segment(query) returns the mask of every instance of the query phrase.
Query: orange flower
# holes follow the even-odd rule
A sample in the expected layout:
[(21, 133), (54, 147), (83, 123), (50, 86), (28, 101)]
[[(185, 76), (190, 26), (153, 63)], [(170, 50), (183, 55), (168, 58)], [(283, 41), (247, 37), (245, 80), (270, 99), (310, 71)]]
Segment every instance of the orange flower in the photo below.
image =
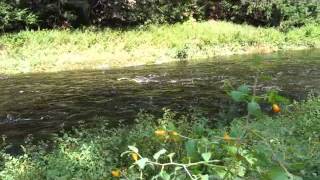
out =
[(111, 173), (113, 177), (120, 177), (121, 175), (121, 171), (118, 169), (114, 170), (112, 170)]
[(134, 161), (137, 161), (139, 158), (138, 154), (136, 153), (131, 153), (131, 156)]
[(159, 136), (163, 136), (167, 134), (168, 133), (164, 130), (156, 130), (155, 133), (155, 135)]
[(273, 104), (272, 107), (272, 109), (274, 113), (278, 113), (281, 112), (281, 109), (278, 104)]

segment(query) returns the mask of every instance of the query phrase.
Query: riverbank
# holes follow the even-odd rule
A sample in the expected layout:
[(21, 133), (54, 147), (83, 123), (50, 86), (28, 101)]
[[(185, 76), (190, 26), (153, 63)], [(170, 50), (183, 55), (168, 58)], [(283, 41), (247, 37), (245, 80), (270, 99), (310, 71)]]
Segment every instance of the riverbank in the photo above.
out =
[[(286, 179), (290, 176), (296, 179), (319, 179), (320, 171), (319, 167), (320, 149), (319, 138), (320, 98), (311, 97), (308, 101), (292, 104), (284, 113), (274, 117), (262, 116), (247, 124), (245, 118), (235, 119), (229, 126), (216, 128), (205, 118), (197, 113), (189, 116), (179, 116), (167, 110), (161, 119), (142, 113), (137, 120), (137, 124), (129, 128), (125, 126), (118, 129), (110, 129), (103, 125), (97, 129), (79, 129), (55, 139), (56, 146), (53, 151), (47, 152), (47, 147), (45, 143), (39, 145), (27, 144), (22, 146), (25, 152), (23, 156), (12, 157), (1, 152), (0, 178), (4, 180), (14, 179), (18, 180), (45, 179), (112, 179), (112, 176), (119, 176), (132, 179), (141, 176), (137, 166), (142, 167), (142, 161), (136, 161), (148, 156), (148, 162), (158, 158), (161, 163), (170, 162), (170, 155), (173, 162), (184, 164), (188, 164), (189, 161), (206, 163), (200, 159), (204, 159), (209, 165), (211, 157), (213, 165), (207, 167), (196, 164), (188, 170), (194, 174), (203, 174), (196, 177), (206, 177), (206, 173), (213, 177), (220, 178), (227, 177), (231, 179), (237, 178), (244, 179)], [(154, 168), (145, 167), (143, 171), (143, 176), (148, 179), (160, 172), (173, 173), (173, 168), (166, 167), (160, 168), (156, 164)], [(176, 169), (183, 179), (188, 179), (187, 174), (183, 169)], [(130, 150), (128, 155), (120, 156), (121, 153)], [(155, 155), (160, 149), (167, 149)], [(136, 146), (128, 149), (128, 145)], [(133, 168), (129, 168), (131, 164), (136, 166)], [(132, 155), (133, 151), (137, 155)]]
[(230, 23), (213, 21), (203, 22), (197, 22), (189, 21), (181, 24), (169, 25), (156, 25), (144, 26), (126, 30), (85, 28), (81, 30), (52, 30), (30, 31), (23, 31), (19, 33), (2, 35), (0, 39), (0, 74), (7, 74), (28, 73), (43, 72), (53, 72), (86, 69), (105, 69), (132, 66), (151, 64), (158, 64), (167, 62), (178, 61), (182, 59), (200, 59), (224, 55), (258, 53), (268, 53), (280, 50), (290, 50), (312, 48), (320, 48), (320, 25), (309, 25), (304, 27), (293, 29), (285, 33), (273, 28), (258, 28), (246, 25), (238, 25)]

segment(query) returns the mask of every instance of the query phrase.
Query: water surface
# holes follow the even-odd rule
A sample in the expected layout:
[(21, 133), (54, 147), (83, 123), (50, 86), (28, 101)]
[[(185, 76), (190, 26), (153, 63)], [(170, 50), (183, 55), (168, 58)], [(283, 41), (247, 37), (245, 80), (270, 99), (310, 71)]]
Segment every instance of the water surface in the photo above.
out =
[(202, 109), (212, 116), (222, 111), (230, 102), (222, 87), (225, 80), (229, 80), (235, 84), (252, 84), (253, 78), (259, 70), (252, 62), (257, 59), (262, 60), (261, 65), (263, 76), (268, 76), (272, 79), (259, 81), (259, 92), (272, 88), (278, 89), (281, 93), (293, 99), (299, 100), (304, 99), (309, 92), (320, 93), (320, 50), (314, 50), (306, 51), (286, 52), (264, 55), (234, 56), (194, 62), (182, 62), (167, 64), (109, 70), (83, 71), (71, 71), (55, 73), (31, 74), (23, 74), (9, 77), (1, 76), (0, 81), (0, 134), (4, 134), (13, 139), (20, 139), (31, 133), (40, 137), (67, 127), (77, 125), (79, 121), (94, 123), (95, 117), (102, 117), (115, 124), (120, 121), (130, 123), (141, 109), (156, 113), (165, 107), (181, 112), (185, 112), (189, 109), (194, 107)]

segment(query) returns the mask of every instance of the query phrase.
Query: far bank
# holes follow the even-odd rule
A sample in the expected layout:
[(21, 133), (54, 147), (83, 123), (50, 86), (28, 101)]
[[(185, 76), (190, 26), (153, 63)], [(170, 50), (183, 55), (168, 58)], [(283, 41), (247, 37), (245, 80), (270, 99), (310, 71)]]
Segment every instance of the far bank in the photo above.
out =
[(157, 25), (143, 26), (127, 30), (119, 29), (102, 29), (90, 28), (71, 30), (68, 29), (60, 30), (23, 31), (18, 33), (2, 35), (0, 39), (0, 74), (7, 74), (29, 73), (40, 72), (56, 72), (69, 70), (90, 69), (104, 69), (152, 64), (158, 64), (181, 60), (198, 59), (237, 54), (264, 53), (269, 53), (281, 50), (292, 50), (314, 48), (320, 48), (320, 25), (309, 25), (299, 28), (292, 29), (287, 32), (282, 32), (274, 28), (263, 28), (244, 25), (237, 25), (232, 23), (215, 21), (199, 22), (189, 21), (181, 24), (169, 25)]

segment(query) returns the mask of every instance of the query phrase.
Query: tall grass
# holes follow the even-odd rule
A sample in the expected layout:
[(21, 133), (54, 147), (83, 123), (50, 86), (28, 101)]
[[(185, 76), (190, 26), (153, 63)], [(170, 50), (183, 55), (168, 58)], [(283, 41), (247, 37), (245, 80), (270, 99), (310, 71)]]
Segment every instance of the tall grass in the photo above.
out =
[(246, 25), (236, 25), (231, 23), (211, 21), (205, 22), (197, 22), (189, 21), (181, 24), (169, 25), (157, 25), (143, 26), (128, 30), (112, 29), (107, 28), (103, 29), (89, 28), (73, 30), (56, 30), (24, 31), (14, 34), (5, 34), (0, 37), (0, 73), (4, 73), (8, 74), (26, 72), (43, 72), (82, 69), (91, 69), (130, 66), (154, 63), (161, 63), (185, 58), (189, 59), (196, 58), (205, 58), (219, 55), (223, 55), (247, 53), (266, 53), (283, 49), (312, 48), (320, 47), (320, 25), (308, 25), (301, 28), (293, 29), (286, 33), (273, 28), (258, 28)]

